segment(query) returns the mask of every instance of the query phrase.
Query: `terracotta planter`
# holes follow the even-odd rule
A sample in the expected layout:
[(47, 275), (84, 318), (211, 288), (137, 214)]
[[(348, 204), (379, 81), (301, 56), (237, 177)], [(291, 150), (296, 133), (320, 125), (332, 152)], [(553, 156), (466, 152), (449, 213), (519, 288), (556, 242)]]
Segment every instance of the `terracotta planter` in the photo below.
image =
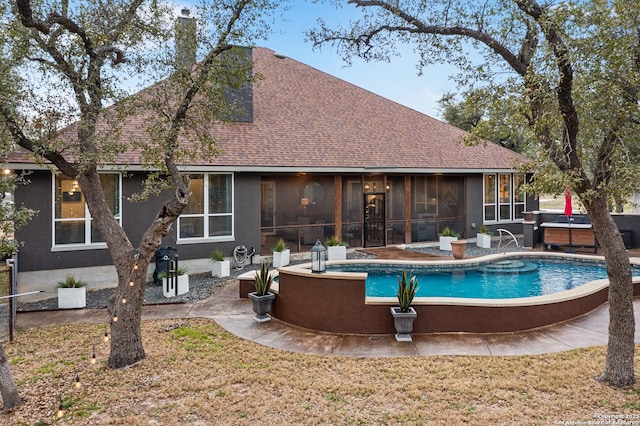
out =
[(275, 299), (275, 293), (269, 293), (265, 295), (257, 295), (256, 291), (248, 294), (249, 299), (251, 299), (253, 307), (253, 311), (255, 312), (254, 320), (257, 322), (263, 322), (270, 321), (271, 318), (268, 314), (271, 309), (273, 300)]
[(533, 212), (523, 212), (524, 221), (531, 222), (529, 221), (533, 221)]
[(454, 258), (456, 259), (460, 259), (464, 258), (465, 254), (466, 240), (457, 240), (459, 241), (455, 241), (451, 242), (452, 252)]
[(408, 342), (412, 341), (411, 335), (413, 328), (413, 323), (416, 317), (417, 317), (417, 313), (414, 308), (410, 307), (408, 312), (401, 312), (399, 307), (391, 307), (391, 313), (394, 319), (394, 324), (396, 331), (395, 339), (399, 342)]

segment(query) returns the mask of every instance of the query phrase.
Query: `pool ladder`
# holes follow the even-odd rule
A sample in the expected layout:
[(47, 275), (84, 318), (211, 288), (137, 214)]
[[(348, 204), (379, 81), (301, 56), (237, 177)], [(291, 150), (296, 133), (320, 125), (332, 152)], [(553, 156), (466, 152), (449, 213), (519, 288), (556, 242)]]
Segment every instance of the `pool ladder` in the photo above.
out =
[(501, 228), (496, 230), (498, 231), (500, 237), (498, 245), (497, 252), (500, 253), (501, 247), (502, 242), (503, 232), (511, 236), (511, 240), (505, 245), (503, 253), (505, 255), (509, 247), (514, 243), (516, 248), (519, 248), (519, 245), (517, 239), (511, 232), (506, 229)]

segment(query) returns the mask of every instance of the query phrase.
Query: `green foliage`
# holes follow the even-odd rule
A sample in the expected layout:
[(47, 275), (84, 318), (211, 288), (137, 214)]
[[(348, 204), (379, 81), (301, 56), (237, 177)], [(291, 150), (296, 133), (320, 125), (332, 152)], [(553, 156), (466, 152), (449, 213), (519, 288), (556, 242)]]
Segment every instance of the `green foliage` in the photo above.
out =
[(344, 246), (348, 245), (346, 243), (341, 241), (341, 240), (338, 236), (334, 235), (333, 235), (325, 241), (325, 245), (328, 246)]
[(441, 231), (440, 236), (457, 237), (458, 235), (458, 233), (449, 227), (447, 226)]
[(398, 276), (398, 289), (397, 296), (401, 312), (408, 312), (418, 288), (418, 280), (416, 276), (412, 276), (409, 278), (406, 270), (403, 270), (401, 276)]
[(69, 274), (66, 278), (65, 280), (61, 281), (58, 282), (58, 287), (63, 288), (79, 288), (84, 287), (88, 284), (82, 280), (78, 279), (76, 279), (73, 275)]
[(274, 252), (281, 252), (285, 250), (286, 250), (286, 246), (285, 241), (281, 238), (280, 238), (273, 249)]
[[(180, 265), (176, 271), (176, 274), (179, 276), (188, 274), (187, 273), (187, 268)], [(160, 271), (157, 276), (161, 279), (165, 279), (169, 277), (169, 272), (167, 271)]]
[(488, 230), (487, 226), (483, 224), (483, 225), (480, 226), (479, 233), (482, 234), (491, 235), (491, 234)]
[(269, 272), (270, 265), (269, 261), (263, 260), (260, 265), (260, 267), (256, 274), (255, 278), (255, 282), (256, 294), (259, 296), (263, 296), (269, 293), (272, 284), (274, 279), (273, 274)]
[(222, 250), (218, 249), (215, 249), (210, 255), (210, 259), (213, 261), (222, 261), (225, 259)]

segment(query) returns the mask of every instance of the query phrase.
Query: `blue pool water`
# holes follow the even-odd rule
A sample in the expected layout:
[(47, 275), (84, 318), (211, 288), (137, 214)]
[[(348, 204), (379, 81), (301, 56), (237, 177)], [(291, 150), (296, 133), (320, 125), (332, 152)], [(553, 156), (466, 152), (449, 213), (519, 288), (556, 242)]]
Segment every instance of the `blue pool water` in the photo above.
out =
[[(397, 290), (397, 278), (404, 268), (412, 275), (417, 275), (419, 287), (416, 297), (443, 297), (495, 299), (528, 297), (546, 295), (568, 290), (598, 279), (607, 278), (604, 264), (596, 262), (559, 260), (538, 258), (511, 258), (507, 260), (464, 266), (421, 265), (363, 264), (335, 265), (327, 266), (327, 271), (356, 272), (367, 272), (366, 295), (377, 297), (395, 297)], [(640, 275), (640, 269), (634, 268), (633, 275)]]

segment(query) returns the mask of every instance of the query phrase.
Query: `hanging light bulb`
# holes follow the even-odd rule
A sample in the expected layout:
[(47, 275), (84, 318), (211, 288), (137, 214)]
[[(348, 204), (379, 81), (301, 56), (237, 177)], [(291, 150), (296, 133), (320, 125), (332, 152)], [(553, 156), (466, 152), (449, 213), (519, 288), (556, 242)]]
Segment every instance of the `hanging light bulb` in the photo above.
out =
[(91, 364), (95, 364), (96, 362), (96, 356), (95, 349), (95, 345), (93, 345), (93, 348), (91, 360)]
[(138, 266), (136, 263), (133, 268), (134, 270), (138, 270)]
[(112, 319), (113, 322), (117, 322), (118, 320), (118, 319), (117, 315), (114, 315)]
[(109, 337), (107, 329), (107, 327), (105, 324), (104, 340), (103, 338), (104, 342), (108, 342), (109, 341)]
[(74, 384), (75, 388), (80, 388), (81, 384), (80, 380), (79, 375), (80, 374), (76, 373), (75, 382)]
[(64, 407), (61, 399), (58, 408), (57, 414), (57, 418), (62, 418), (64, 414)]
[(124, 296), (121, 301), (123, 303), (121, 304), (126, 304), (127, 302), (127, 300)]
[(129, 286), (133, 287), (134, 286), (134, 282), (132, 281), (130, 281), (129, 284)]

